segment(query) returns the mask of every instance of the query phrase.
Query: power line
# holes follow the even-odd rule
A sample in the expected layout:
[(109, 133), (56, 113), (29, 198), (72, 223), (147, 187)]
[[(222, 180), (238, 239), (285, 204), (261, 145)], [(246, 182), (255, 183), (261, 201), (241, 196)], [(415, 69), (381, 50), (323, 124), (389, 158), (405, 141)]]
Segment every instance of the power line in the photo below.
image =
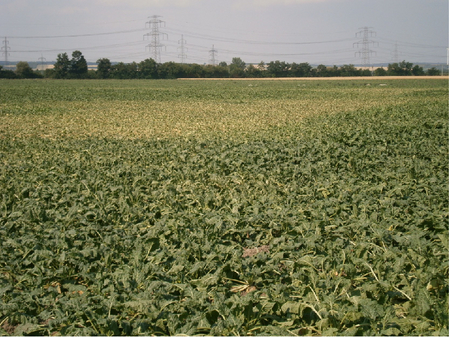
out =
[(162, 47), (166, 47), (160, 43), (161, 36), (163, 39), (168, 37), (166, 33), (159, 32), (159, 28), (165, 26), (165, 22), (157, 18), (162, 17), (157, 15), (152, 15), (151, 20), (146, 23), (152, 31), (144, 35), (144, 37), (150, 37), (151, 43), (147, 46), (150, 50), (151, 54), (153, 58), (157, 63), (161, 63), (161, 59), (160, 52)]
[(268, 45), (303, 45), (320, 44), (324, 44), (338, 42), (345, 42), (350, 41), (355, 39), (353, 38), (347, 38), (335, 40), (319, 41), (315, 41), (305, 42), (307, 41), (299, 42), (293, 42), (271, 41), (265, 41), (249, 40), (230, 38), (221, 37), (204, 34), (195, 33), (183, 31), (175, 29), (167, 29), (168, 31), (177, 32), (177, 33), (182, 32), (187, 36), (194, 38), (199, 38), (204, 40), (208, 40), (226, 42), (247, 44)]
[[(124, 47), (136, 45), (142, 45), (143, 43), (141, 39), (140, 41), (130, 42), (118, 44), (105, 45), (101, 45), (90, 47), (73, 47), (70, 49), (77, 50), (84, 50), (82, 51), (91, 50), (102, 50), (110, 48)], [(62, 52), (67, 51), (67, 48), (61, 48), (59, 49), (44, 49), (22, 50), (15, 50), (10, 52), (13, 53), (40, 53), (47, 52), (45, 53), (52, 52)]]
[(113, 35), (120, 34), (133, 33), (146, 30), (148, 29), (141, 28), (141, 29), (126, 30), (109, 32), (99, 33), (78, 34), (72, 35), (60, 35), (38, 36), (10, 36), (10, 38), (17, 39), (43, 39), (64, 38), (68, 38), (89, 37), (96, 36)]
[(417, 48), (425, 48), (429, 49), (433, 48), (442, 49), (448, 48), (446, 46), (430, 45), (418, 44), (420, 43), (407, 42), (403, 41), (399, 43), (398, 41), (385, 38), (381, 37), (377, 37), (379, 40), (384, 41), (391, 44), (397, 44), (400, 46), (410, 47)]

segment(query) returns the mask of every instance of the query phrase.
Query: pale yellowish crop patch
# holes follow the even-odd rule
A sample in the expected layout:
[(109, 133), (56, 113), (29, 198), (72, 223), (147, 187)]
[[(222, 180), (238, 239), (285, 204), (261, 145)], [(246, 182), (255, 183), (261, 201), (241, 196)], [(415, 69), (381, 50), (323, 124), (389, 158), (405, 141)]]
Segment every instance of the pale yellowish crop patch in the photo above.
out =
[[(267, 99), (259, 96), (238, 98), (234, 101), (224, 101), (198, 98), (190, 99), (156, 100), (152, 101), (136, 99), (132, 100), (110, 100), (106, 97), (92, 101), (42, 101), (38, 102), (26, 101), (16, 106), (6, 104), (0, 105), (0, 109), (8, 109), (9, 113), (0, 114), (0, 135), (19, 138), (28, 137), (38, 137), (56, 139), (61, 137), (80, 138), (90, 137), (126, 139), (147, 138), (194, 137), (212, 133), (223, 136), (237, 134), (255, 133), (269, 128), (278, 127), (294, 126), (307, 116), (321, 114), (360, 110), (376, 107), (391, 106), (424, 99), (424, 97), (407, 95), (413, 90), (406, 88), (373, 88), (361, 86), (353, 88), (322, 88), (304, 89), (298, 84), (299, 90), (304, 90), (304, 95), (297, 94), (286, 99)], [(32, 113), (35, 111), (47, 111), (44, 113)]]

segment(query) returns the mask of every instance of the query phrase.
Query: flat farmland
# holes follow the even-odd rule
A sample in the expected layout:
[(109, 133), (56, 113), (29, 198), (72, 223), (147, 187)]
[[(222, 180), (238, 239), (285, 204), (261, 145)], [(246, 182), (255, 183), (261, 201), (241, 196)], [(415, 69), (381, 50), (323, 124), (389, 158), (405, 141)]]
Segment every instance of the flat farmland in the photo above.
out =
[(0, 81), (0, 333), (17, 335), (448, 335), (448, 180), (449, 110), (448, 79), (409, 79), (258, 81), (63, 81)]

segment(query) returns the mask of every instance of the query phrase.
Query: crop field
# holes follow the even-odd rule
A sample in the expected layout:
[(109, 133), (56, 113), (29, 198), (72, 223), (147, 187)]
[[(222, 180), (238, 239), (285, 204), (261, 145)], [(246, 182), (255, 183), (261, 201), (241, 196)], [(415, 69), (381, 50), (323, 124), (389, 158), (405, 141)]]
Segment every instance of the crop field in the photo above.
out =
[(383, 80), (285, 81), (78, 81), (0, 81), (0, 334), (74, 335), (448, 335), (449, 309), (448, 211), (449, 199), (449, 88), (448, 79), (387, 79)]

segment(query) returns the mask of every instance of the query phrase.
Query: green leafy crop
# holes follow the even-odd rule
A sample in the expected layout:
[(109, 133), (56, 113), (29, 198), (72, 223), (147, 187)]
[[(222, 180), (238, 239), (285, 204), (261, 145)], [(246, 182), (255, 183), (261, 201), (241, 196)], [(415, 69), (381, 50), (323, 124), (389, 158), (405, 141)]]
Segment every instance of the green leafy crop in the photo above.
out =
[[(253, 82), (220, 84), (208, 82), (48, 82), (1, 82), (0, 119), (0, 334), (71, 335), (448, 335), (448, 83), (440, 80), (389, 81), (387, 86), (365, 85), (361, 82)], [(82, 90), (81, 84), (93, 87)]]

